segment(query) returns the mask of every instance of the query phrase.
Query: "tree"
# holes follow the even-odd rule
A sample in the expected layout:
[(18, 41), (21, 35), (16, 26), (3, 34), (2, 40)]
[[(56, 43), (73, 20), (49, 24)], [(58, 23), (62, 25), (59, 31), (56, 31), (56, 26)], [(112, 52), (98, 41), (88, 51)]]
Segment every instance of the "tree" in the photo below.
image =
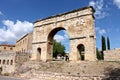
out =
[(107, 50), (106, 49), (106, 42), (104, 41), (106, 41), (104, 36), (102, 36), (102, 48), (101, 55), (101, 59), (104, 60), (104, 55), (103, 51)]
[(110, 50), (110, 41), (108, 36), (107, 39), (107, 49)]
[(53, 57), (57, 57), (58, 54), (61, 54), (63, 57), (65, 54), (65, 49), (64, 45), (61, 44), (61, 42), (57, 42), (55, 39), (53, 42)]
[(106, 42), (104, 41), (106, 41), (104, 36), (102, 36), (102, 51), (106, 50)]
[(98, 49), (97, 47), (96, 50), (96, 56), (98, 60), (101, 60), (101, 54)]

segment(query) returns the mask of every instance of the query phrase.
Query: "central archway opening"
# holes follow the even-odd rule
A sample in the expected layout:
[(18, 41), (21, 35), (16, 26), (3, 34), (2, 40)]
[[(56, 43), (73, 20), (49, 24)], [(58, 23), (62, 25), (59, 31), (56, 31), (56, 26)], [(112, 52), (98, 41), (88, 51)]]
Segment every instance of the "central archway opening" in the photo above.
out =
[(58, 27), (60, 28), (56, 28), (51, 31), (48, 36), (48, 42), (47, 46), (48, 58), (55, 61), (58, 60), (65, 60), (65, 56), (68, 56), (70, 46), (69, 45), (69, 36), (67, 32), (64, 28)]

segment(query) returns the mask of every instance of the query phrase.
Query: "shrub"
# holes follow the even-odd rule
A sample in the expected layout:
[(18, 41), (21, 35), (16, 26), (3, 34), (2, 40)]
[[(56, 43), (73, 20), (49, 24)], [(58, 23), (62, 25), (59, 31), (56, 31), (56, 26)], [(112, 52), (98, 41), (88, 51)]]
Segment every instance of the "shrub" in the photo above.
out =
[(0, 75), (2, 72), (2, 67), (0, 67)]
[(9, 73), (4, 73), (4, 76), (9, 76)]

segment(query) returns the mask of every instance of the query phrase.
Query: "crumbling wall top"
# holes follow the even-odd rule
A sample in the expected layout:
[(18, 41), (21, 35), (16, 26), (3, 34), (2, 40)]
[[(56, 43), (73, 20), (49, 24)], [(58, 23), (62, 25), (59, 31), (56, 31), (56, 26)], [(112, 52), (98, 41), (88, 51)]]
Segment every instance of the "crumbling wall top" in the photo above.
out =
[(93, 7), (91, 6), (87, 7), (77, 9), (67, 12), (55, 15), (45, 18), (35, 21), (34, 24), (35, 27), (40, 26), (46, 24), (48, 24), (61, 21), (73, 18), (75, 17), (82, 16), (90, 14), (94, 16), (95, 15), (93, 15), (95, 11)]

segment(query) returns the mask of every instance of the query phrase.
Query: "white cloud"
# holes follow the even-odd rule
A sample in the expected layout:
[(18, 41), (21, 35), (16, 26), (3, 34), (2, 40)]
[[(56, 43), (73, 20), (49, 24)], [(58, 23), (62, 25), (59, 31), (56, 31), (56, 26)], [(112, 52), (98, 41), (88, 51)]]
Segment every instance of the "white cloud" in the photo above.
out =
[(99, 34), (101, 34), (101, 35), (106, 33), (106, 30), (105, 29), (101, 29), (100, 31), (99, 29)]
[(106, 8), (107, 5), (104, 6), (104, 1), (103, 0), (99, 0), (95, 1), (93, 0), (89, 2), (89, 5), (94, 7), (96, 12), (95, 11), (95, 16), (97, 19), (101, 19), (107, 16), (108, 14), (109, 13), (105, 12), (105, 10), (107, 7)]
[(100, 27), (95, 27), (95, 30), (98, 31), (100, 30)]
[(23, 22), (19, 20), (16, 21), (16, 22), (9, 20), (5, 20), (4, 19), (3, 24), (7, 29), (4, 28), (4, 27), (0, 29), (0, 41), (14, 42), (20, 38), (27, 33), (31, 32), (33, 29), (33, 24), (27, 21), (23, 21)]
[(62, 31), (64, 32), (64, 35), (62, 35), (56, 34), (54, 37), (54, 39), (58, 42), (63, 42), (67, 39), (69, 38), (69, 37), (66, 31)]
[(61, 42), (63, 46), (64, 44), (65, 47), (65, 52), (69, 53), (70, 49), (69, 51), (70, 48), (69, 43), (69, 37), (68, 33), (64, 30), (60, 32), (64, 35), (62, 35), (56, 34), (54, 37), (54, 38), (57, 42)]
[(101, 27), (96, 27), (96, 32), (99, 32), (97, 33), (101, 35), (106, 34), (106, 30), (104, 29), (99, 28)]
[(95, 7), (95, 2), (94, 1), (90, 1), (89, 4), (91, 6)]
[(120, 9), (120, 0), (113, 0), (114, 4)]
[(57, 33), (54, 37), (54, 39), (58, 42), (62, 42), (60, 41), (64, 40), (64, 36), (60, 35), (57, 35)]
[(0, 15), (4, 15), (3, 14), (0, 10)]
[(69, 38), (69, 36), (67, 32), (67, 31), (64, 30), (63, 33), (64, 31), (64, 38), (67, 39)]

